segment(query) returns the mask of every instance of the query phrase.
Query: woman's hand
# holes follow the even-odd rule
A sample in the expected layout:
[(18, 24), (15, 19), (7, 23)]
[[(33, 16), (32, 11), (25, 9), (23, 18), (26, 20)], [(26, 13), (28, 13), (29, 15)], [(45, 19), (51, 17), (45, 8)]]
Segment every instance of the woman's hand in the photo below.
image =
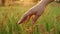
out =
[(41, 13), (42, 14), (44, 10), (44, 6), (38, 5), (37, 5), (33, 7), (24, 14), (18, 22), (17, 24), (20, 24), (24, 22), (25, 21), (30, 19), (33, 14), (34, 16), (34, 17), (32, 21), (32, 23), (35, 23), (39, 17), (40, 15), (41, 17)]
[(20, 24), (27, 20), (29, 20), (32, 15), (35, 15), (32, 21), (32, 23), (35, 23), (37, 20), (42, 14), (43, 13), (46, 6), (53, 1), (55, 0), (41, 0), (38, 4), (33, 7), (24, 14), (18, 22), (17, 24)]

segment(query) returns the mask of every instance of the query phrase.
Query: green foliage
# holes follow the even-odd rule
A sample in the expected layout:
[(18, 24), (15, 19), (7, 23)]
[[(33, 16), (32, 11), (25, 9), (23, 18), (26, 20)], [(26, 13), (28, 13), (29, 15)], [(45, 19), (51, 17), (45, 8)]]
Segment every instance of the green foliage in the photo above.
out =
[[(48, 6), (49, 8), (48, 9), (46, 8), (45, 12), (43, 13), (43, 15), (37, 20), (37, 25), (35, 25), (33, 27), (31, 27), (31, 19), (27, 25), (28, 27), (25, 26), (26, 24), (24, 25), (24, 24), (20, 24), (20, 25), (18, 25), (16, 24), (17, 22), (20, 18), (29, 8), (33, 6), (27, 6), (27, 7), (24, 7), (19, 5), (19, 6), (16, 5), (16, 6), (0, 7), (0, 34), (28, 34), (29, 33), (30, 34), (31, 31), (31, 34), (41, 34), (41, 31), (40, 30), (42, 30), (42, 27), (44, 26), (44, 28), (43, 29), (45, 29), (46, 30), (46, 32), (50, 33), (50, 30), (54, 30), (54, 27), (55, 27), (55, 31), (52, 32), (55, 32), (55, 34), (58, 34), (60, 30), (60, 21), (58, 15), (60, 14), (60, 4), (55, 4), (55, 2), (52, 3)], [(40, 26), (41, 24), (43, 24), (43, 26)], [(57, 19), (56, 17), (58, 17)], [(43, 31), (42, 32), (44, 33)], [(26, 29), (28, 29), (26, 30)], [(55, 5), (54, 4), (55, 4)], [(41, 28), (40, 27), (41, 27)], [(31, 29), (30, 29), (31, 28)]]

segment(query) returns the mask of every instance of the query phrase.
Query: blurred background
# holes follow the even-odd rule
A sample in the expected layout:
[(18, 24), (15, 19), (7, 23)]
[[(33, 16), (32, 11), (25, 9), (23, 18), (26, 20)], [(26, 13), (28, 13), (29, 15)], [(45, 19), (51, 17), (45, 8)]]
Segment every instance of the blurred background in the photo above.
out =
[(32, 26), (32, 17), (28, 23), (26, 22), (25, 22), (22, 24), (18, 25), (16, 24), (17, 22), (24, 13), (32, 7), (37, 4), (40, 0), (0, 0), (0, 34), (45, 34), (43, 33), (50, 34), (60, 34), (60, 0), (56, 0), (48, 5), (45, 10), (41, 17), (37, 20), (36, 24)]
[(0, 0), (0, 5), (5, 5), (6, 6), (11, 5), (18, 4), (27, 5), (25, 4), (29, 5), (35, 3), (36, 3), (40, 0)]

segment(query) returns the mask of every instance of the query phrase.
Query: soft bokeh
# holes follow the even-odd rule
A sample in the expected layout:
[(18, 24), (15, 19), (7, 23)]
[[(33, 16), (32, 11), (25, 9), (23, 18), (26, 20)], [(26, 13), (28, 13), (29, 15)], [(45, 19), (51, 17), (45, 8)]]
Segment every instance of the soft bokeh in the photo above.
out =
[(45, 10), (41, 17), (37, 20), (36, 24), (32, 26), (31, 23), (32, 25), (32, 17), (28, 23), (24, 22), (23, 24), (18, 25), (16, 24), (17, 22), (24, 13), (32, 7), (37, 4), (40, 0), (0, 0), (0, 34), (44, 34), (42, 33), (50, 34), (48, 33), (53, 34), (60, 34), (60, 2), (59, 4), (60, 1), (55, 1), (48, 5)]

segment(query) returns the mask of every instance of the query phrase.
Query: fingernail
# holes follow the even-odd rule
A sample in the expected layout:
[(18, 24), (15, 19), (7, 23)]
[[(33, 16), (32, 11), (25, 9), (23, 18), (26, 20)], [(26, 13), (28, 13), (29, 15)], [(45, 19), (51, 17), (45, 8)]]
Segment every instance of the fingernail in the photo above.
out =
[(21, 21), (18, 21), (17, 25), (18, 23), (18, 25), (22, 23)]

